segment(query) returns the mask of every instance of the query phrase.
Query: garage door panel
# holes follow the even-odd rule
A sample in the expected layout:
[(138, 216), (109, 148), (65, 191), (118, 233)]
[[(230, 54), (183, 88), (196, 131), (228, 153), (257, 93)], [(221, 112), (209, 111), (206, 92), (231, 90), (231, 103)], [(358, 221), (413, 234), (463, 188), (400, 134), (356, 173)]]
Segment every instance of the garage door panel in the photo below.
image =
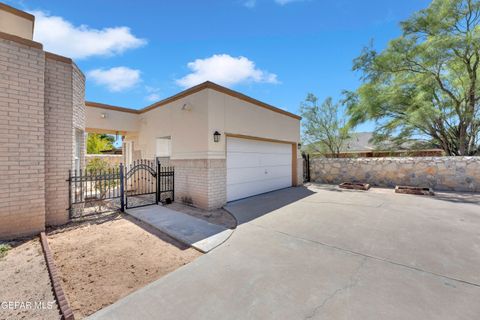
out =
[(287, 179), (291, 179), (291, 174), (288, 174), (292, 167), (289, 165), (284, 165), (280, 166), (257, 167), (239, 168), (232, 168), (227, 171), (227, 185), (232, 184), (236, 184), (248, 182), (255, 182), (259, 181), (266, 180), (278, 177), (286, 177)]
[(291, 145), (287, 144), (280, 143), (276, 143), (261, 141), (233, 138), (228, 138), (228, 145), (227, 150), (228, 152), (253, 153), (275, 153), (280, 154), (282, 153), (287, 154), (291, 153)]
[(245, 191), (245, 187), (240, 184), (231, 185), (229, 189), (229, 193), (230, 201), (247, 197), (267, 192), (284, 188), (290, 185), (284, 186), (289, 183), (289, 177), (282, 177), (278, 178), (271, 179), (267, 181), (258, 181), (254, 184), (250, 185), (247, 191)]
[(291, 186), (292, 180), (292, 149), (291, 144), (260, 141), (229, 137), (227, 140), (227, 201), (231, 201)]
[(282, 165), (287, 166), (291, 165), (291, 158), (289, 153), (287, 156), (279, 156), (278, 154), (270, 153), (258, 153), (253, 155), (253, 157), (251, 153), (229, 153), (230, 159), (227, 165), (227, 169), (232, 168), (256, 167), (261, 166), (280, 166)]

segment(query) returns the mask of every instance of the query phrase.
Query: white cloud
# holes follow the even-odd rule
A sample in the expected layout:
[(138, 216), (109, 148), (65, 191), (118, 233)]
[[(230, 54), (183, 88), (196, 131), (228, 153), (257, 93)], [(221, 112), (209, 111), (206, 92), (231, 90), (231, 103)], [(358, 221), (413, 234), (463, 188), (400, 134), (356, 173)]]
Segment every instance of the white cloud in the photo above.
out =
[(254, 8), (256, 5), (256, 0), (247, 0), (243, 2), (243, 5), (248, 8)]
[(149, 86), (145, 86), (145, 91), (149, 94), (144, 99), (150, 102), (155, 102), (159, 100), (160, 100), (161, 97), (159, 88)]
[(52, 16), (42, 11), (35, 11), (31, 12), (35, 16), (34, 40), (43, 43), (46, 50), (75, 59), (81, 59), (93, 56), (108, 56), (120, 54), (129, 49), (133, 49), (146, 44), (146, 40), (138, 38), (132, 34), (129, 28), (124, 26), (99, 29), (95, 29), (91, 28), (86, 25), (75, 26), (71, 23), (63, 18), (58, 16)]
[(175, 81), (178, 85), (187, 88), (199, 84), (206, 81), (211, 81), (226, 86), (232, 86), (236, 84), (247, 82), (264, 83), (278, 83), (277, 75), (256, 68), (255, 63), (247, 58), (242, 56), (238, 57), (233, 57), (227, 54), (219, 54), (203, 59), (197, 59), (193, 62), (189, 62), (187, 66), (193, 72)]
[(150, 94), (146, 97), (147, 102), (148, 101), (151, 102), (155, 102), (159, 100), (160, 100), (161, 97), (160, 94), (156, 93), (152, 93)]
[(87, 72), (87, 77), (95, 82), (96, 84), (106, 86), (109, 91), (116, 92), (122, 91), (133, 87), (141, 81), (140, 74), (140, 70), (133, 69), (126, 67), (120, 66), (122, 67), (115, 67), (108, 69), (95, 69)]
[(283, 6), (290, 3), (303, 1), (305, 0), (275, 0), (276, 3)]

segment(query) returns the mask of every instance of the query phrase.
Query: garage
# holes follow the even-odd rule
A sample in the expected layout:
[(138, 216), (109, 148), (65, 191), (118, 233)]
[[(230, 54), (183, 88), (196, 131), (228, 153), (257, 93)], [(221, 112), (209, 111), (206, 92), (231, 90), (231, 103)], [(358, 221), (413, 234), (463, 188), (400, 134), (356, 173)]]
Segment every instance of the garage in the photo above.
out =
[(292, 144), (252, 139), (248, 139), (232, 137), (227, 137), (227, 201), (232, 201), (275, 190), (292, 186)]

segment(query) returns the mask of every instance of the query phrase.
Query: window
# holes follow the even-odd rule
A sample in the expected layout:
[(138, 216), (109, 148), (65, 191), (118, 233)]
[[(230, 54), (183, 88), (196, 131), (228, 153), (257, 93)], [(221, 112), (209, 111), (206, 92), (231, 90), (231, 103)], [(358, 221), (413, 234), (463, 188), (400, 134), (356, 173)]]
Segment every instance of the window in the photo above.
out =
[(156, 138), (156, 154), (155, 152), (156, 157), (165, 158), (169, 158), (171, 155), (171, 138), (169, 137), (164, 137), (160, 138)]

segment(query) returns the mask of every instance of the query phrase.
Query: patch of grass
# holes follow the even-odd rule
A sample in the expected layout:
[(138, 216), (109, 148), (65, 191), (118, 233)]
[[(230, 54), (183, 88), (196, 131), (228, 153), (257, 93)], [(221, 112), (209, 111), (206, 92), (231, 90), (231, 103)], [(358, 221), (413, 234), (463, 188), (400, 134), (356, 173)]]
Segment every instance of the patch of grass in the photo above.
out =
[(12, 247), (8, 244), (1, 244), (0, 242), (0, 258), (2, 258), (7, 255), (8, 250), (12, 249), (10, 248)]

